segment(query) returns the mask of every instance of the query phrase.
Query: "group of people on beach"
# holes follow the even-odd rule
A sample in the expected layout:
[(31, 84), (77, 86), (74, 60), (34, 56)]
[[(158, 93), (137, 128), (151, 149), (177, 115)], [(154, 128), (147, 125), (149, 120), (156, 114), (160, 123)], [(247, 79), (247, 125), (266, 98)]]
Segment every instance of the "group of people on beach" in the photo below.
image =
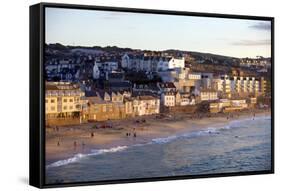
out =
[[(135, 137), (136, 139), (137, 135), (136, 130), (137, 129), (133, 128), (133, 137)], [(128, 137), (131, 136), (131, 132), (126, 132), (126, 136)]]
[[(74, 140), (73, 145), (74, 149), (76, 149), (78, 145), (76, 140), (75, 142)], [(90, 135), (91, 139), (92, 138), (95, 136), (94, 132), (91, 132)], [(57, 143), (58, 148), (61, 144), (60, 138), (57, 142)], [(82, 148), (84, 148), (86, 144), (85, 144), (83, 140), (81, 144), (82, 146)], [(55, 131), (59, 131), (57, 129), (59, 128), (56, 126), (53, 128), (57, 130)]]
[[(73, 144), (74, 149), (76, 149), (78, 145), (77, 141), (74, 141)], [(86, 145), (84, 142), (83, 140), (81, 144), (83, 149), (84, 149), (84, 148)], [(57, 146), (59, 147), (61, 143), (59, 139), (57, 142)]]
[[(76, 149), (78, 145), (76, 141), (73, 142), (74, 149)], [(82, 148), (83, 150), (86, 144), (85, 144), (83, 140), (81, 144), (82, 146)]]

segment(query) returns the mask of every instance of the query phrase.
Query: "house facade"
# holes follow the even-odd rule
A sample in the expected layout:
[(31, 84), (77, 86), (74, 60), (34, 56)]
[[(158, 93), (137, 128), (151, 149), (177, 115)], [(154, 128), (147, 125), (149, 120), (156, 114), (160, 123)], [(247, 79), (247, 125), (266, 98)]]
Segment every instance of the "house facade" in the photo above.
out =
[(158, 114), (160, 111), (160, 102), (159, 98), (152, 96), (138, 96), (133, 98), (133, 107), (134, 115), (139, 116), (147, 115)]
[(200, 100), (203, 101), (210, 101), (217, 100), (218, 98), (218, 92), (215, 90), (210, 90), (206, 89), (208, 90), (201, 90), (200, 93)]
[(102, 121), (111, 120), (122, 119), (126, 117), (125, 110), (125, 105), (122, 103), (114, 103), (110, 101), (107, 101), (103, 100), (99, 97), (88, 97), (89, 102), (88, 105), (88, 120), (93, 121)]
[(175, 93), (173, 92), (165, 92), (161, 94), (161, 105), (165, 106), (166, 107), (172, 107), (176, 105)]
[(65, 82), (47, 82), (45, 86), (46, 89), (45, 94), (45, 109), (46, 117), (47, 119), (52, 118), (58, 118), (75, 117), (79, 117), (85, 104), (85, 100), (83, 98), (86, 94), (81, 90), (79, 85), (77, 84)]
[(157, 56), (136, 55), (129, 54), (125, 54), (122, 56), (121, 65), (122, 67), (130, 70), (143, 71), (149, 72), (166, 71), (170, 69), (180, 68), (184, 68), (185, 66), (185, 62), (184, 57), (179, 57)]

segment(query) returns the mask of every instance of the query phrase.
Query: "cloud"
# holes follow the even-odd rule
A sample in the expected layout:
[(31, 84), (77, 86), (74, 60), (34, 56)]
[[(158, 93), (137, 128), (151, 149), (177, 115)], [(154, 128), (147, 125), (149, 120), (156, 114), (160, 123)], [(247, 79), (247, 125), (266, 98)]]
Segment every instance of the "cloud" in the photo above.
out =
[(249, 28), (260, 30), (266, 30), (270, 31), (271, 29), (271, 23), (269, 22), (259, 22), (259, 23), (249, 26)]
[(269, 39), (265, 39), (267, 40), (243, 40), (236, 42), (231, 43), (232, 45), (243, 46), (256, 46), (269, 45), (271, 44), (271, 40)]

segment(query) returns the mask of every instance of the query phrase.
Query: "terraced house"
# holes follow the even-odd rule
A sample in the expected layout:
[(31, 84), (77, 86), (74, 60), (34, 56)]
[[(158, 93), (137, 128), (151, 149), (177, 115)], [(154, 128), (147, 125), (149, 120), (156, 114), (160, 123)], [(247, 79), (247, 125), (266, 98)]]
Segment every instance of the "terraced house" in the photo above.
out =
[(126, 117), (125, 110), (125, 106), (123, 102), (123, 95), (119, 92), (97, 92), (93, 91), (87, 98), (88, 102), (88, 119), (91, 121), (103, 121), (115, 119), (122, 119)]
[(138, 96), (133, 98), (133, 107), (134, 115), (139, 116), (147, 115), (158, 114), (160, 111), (160, 99), (156, 97), (152, 96)]
[(56, 118), (60, 118), (79, 117), (82, 113), (84, 106), (85, 108), (86, 101), (84, 98), (85, 94), (81, 89), (79, 85), (74, 83), (66, 82), (47, 82), (46, 85), (45, 101), (46, 119)]

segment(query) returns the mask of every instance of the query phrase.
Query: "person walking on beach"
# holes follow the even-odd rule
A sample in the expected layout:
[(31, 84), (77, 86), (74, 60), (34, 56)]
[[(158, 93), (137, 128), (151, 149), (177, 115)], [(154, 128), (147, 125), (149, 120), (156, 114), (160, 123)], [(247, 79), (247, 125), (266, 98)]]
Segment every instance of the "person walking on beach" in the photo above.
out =
[(77, 142), (75, 141), (74, 141), (74, 148), (75, 150), (77, 146)]
[(82, 143), (82, 149), (84, 149), (85, 145), (84, 140)]
[(58, 139), (57, 146), (60, 146), (60, 141)]
[(92, 131), (91, 133), (91, 138), (95, 137), (94, 136), (94, 133)]
[(135, 131), (133, 135), (135, 136), (133, 137), (137, 137), (137, 136)]

